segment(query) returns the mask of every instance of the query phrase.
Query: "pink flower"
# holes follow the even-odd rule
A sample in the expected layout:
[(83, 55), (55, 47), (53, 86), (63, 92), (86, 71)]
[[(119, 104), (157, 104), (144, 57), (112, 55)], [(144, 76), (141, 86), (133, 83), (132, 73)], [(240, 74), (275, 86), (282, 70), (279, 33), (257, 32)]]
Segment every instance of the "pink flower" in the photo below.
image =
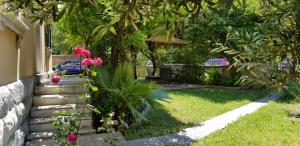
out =
[(93, 64), (99, 66), (101, 66), (103, 63), (102, 59), (99, 57), (97, 57), (93, 59)]
[(74, 54), (78, 55), (82, 55), (83, 51), (83, 49), (79, 46), (74, 49)]
[(67, 138), (69, 142), (76, 142), (77, 140), (77, 135), (73, 134), (69, 134)]
[(55, 84), (59, 83), (60, 79), (61, 80), (60, 76), (53, 76), (51, 80), (51, 82)]
[(90, 58), (91, 54), (89, 50), (85, 49), (83, 51), (82, 49), (81, 55), (82, 55), (88, 58), (89, 56)]
[(92, 64), (93, 64), (93, 60), (90, 58), (86, 58), (82, 60), (81, 65), (84, 66), (88, 66)]

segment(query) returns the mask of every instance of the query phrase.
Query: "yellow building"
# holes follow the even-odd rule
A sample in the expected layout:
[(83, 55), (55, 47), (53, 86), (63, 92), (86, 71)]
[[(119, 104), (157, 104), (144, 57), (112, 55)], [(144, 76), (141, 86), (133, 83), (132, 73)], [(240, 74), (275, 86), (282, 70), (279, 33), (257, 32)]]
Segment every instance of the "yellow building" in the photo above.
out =
[(45, 39), (44, 26), (38, 23), (34, 24), (29, 20), (23, 17), (20, 14), (4, 13), (4, 6), (0, 6), (0, 146), (13, 145), (23, 145), (27, 133), (29, 128), (27, 119), (29, 114), (35, 84), (38, 79), (49, 76), (47, 72), (51, 69), (51, 53), (45, 46)]

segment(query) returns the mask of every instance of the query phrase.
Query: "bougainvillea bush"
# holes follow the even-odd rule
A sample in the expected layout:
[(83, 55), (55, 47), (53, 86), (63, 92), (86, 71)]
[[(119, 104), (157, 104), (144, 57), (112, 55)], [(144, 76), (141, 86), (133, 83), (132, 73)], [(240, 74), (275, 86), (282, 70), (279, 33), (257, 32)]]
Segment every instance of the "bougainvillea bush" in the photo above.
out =
[[(53, 123), (54, 128), (55, 132), (54, 139), (59, 145), (70, 146), (77, 145), (78, 141), (78, 137), (81, 125), (81, 122), (84, 116), (86, 116), (86, 110), (91, 110), (95, 112), (97, 112), (97, 108), (96, 110), (91, 104), (90, 106), (90, 98), (89, 94), (84, 94), (86, 95), (82, 95), (82, 100), (84, 100), (83, 110), (78, 112), (73, 113), (65, 111), (58, 113), (58, 117)], [(73, 53), (81, 57), (80, 58), (81, 63), (80, 65), (82, 70), (85, 75), (89, 74), (93, 69), (98, 68), (102, 65), (102, 59), (98, 57), (94, 57), (92, 60), (90, 51), (79, 46), (76, 46)], [(57, 84), (60, 82), (61, 78), (64, 74), (63, 72), (55, 71), (55, 75), (52, 77), (51, 81), (53, 84)], [(89, 87), (89, 81), (86, 81), (84, 84)]]
[[(85, 95), (83, 99), (85, 102), (83, 111), (75, 113), (70, 113), (64, 112), (60, 113), (60, 117), (54, 122), (55, 132), (56, 130), (55, 140), (62, 145), (76, 145), (80, 128), (81, 121), (87, 109), (92, 111), (95, 127), (99, 133), (105, 133), (109, 132), (122, 131), (126, 128), (129, 128), (131, 124), (138, 124), (143, 121), (147, 121), (146, 114), (153, 108), (163, 108), (159, 101), (166, 98), (166, 96), (162, 90), (155, 84), (151, 82), (142, 82), (135, 79), (132, 65), (129, 63), (124, 63), (120, 64), (115, 68), (108, 66), (102, 67), (103, 60), (99, 57), (90, 58), (92, 54), (86, 49), (79, 47), (75, 47), (74, 54), (79, 55), (81, 60), (81, 67), (83, 71), (82, 75), (86, 75), (88, 78), (85, 83), (89, 90), (89, 95)], [(52, 81), (55, 84), (59, 83), (61, 73), (57, 73), (57, 75), (53, 76)]]

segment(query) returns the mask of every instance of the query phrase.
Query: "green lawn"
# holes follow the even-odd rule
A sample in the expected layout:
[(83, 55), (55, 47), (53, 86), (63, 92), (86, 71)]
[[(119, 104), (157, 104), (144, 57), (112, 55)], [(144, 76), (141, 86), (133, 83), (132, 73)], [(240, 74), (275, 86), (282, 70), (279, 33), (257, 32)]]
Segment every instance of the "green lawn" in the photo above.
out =
[(140, 125), (131, 127), (124, 132), (126, 139), (133, 139), (143, 137), (158, 136), (180, 131), (181, 129), (192, 126), (196, 124), (199, 124), (204, 121), (218, 115), (231, 110), (245, 104), (263, 97), (266, 95), (266, 92), (260, 91), (247, 91), (215, 89), (188, 89), (184, 90), (180, 90), (167, 92), (170, 98), (166, 101), (161, 102), (166, 108), (165, 110), (155, 111), (150, 112), (147, 117), (149, 121)]
[(250, 115), (242, 118), (235, 123), (231, 124), (226, 128), (215, 133), (202, 140), (201, 140), (191, 145), (195, 146), (199, 146), (203, 145), (208, 146), (245, 146), (243, 145), (251, 146), (255, 146), (259, 145), (264, 146), (300, 146), (300, 120), (298, 120), (289, 116), (292, 111), (296, 109), (300, 110), (300, 104), (290, 101), (279, 100), (278, 102), (273, 102), (269, 105)]

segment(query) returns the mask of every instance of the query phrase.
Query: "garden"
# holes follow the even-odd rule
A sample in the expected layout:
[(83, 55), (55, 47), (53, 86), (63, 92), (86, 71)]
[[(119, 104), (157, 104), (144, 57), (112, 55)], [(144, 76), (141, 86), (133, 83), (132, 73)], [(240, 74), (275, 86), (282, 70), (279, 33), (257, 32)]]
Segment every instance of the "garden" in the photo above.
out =
[[(78, 72), (75, 76), (86, 79), (83, 86), (88, 89), (86, 94), (82, 94), (83, 106), (81, 111), (74, 113), (63, 111), (59, 113), (59, 117), (53, 123), (55, 133), (54, 140), (60, 145), (78, 145), (82, 122), (87, 115), (92, 115), (93, 127), (97, 134), (103, 134), (120, 132), (129, 143), (120, 145), (133, 145), (136, 139), (158, 138), (180, 132), (192, 127), (201, 127), (205, 122), (243, 107), (260, 102), (260, 100), (274, 93), (280, 93), (280, 97), (273, 100), (268, 98), (266, 105), (241, 116), (233, 122), (203, 137), (193, 139), (183, 145), (300, 145), (300, 140), (298, 136), (300, 132), (300, 41), (300, 2), (295, 0), (137, 0), (2, 0), (7, 5), (8, 13), (20, 11), (35, 23), (44, 25), (47, 38), (52, 41), (46, 41), (48, 48), (52, 51), (53, 57), (57, 55), (75, 56)], [(62, 64), (54, 64), (53, 70), (55, 75), (51, 77), (52, 84), (59, 84), (63, 78), (68, 78), (70, 72), (61, 68)], [(181, 143), (161, 143), (157, 145), (182, 144)]]

